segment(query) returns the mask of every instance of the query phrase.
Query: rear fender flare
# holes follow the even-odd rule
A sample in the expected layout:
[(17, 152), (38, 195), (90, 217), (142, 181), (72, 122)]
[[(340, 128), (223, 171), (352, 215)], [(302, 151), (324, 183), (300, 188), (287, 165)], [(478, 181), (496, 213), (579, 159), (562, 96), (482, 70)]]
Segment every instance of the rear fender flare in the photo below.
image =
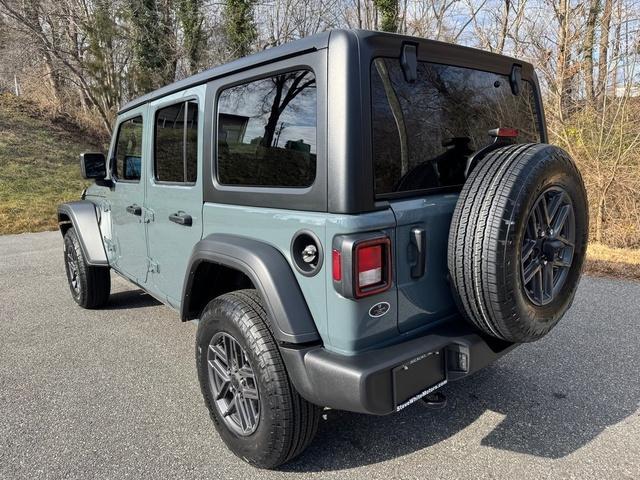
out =
[(245, 237), (226, 234), (213, 234), (204, 238), (194, 246), (187, 270), (183, 289), (181, 307), (181, 316), (184, 321), (194, 318), (201, 312), (194, 312), (191, 306), (191, 295), (198, 266), (205, 261), (238, 270), (247, 276), (261, 295), (271, 323), (269, 327), (278, 342), (298, 344), (303, 343), (320, 342), (320, 337), (302, 292), (291, 267), (281, 252), (269, 244)]

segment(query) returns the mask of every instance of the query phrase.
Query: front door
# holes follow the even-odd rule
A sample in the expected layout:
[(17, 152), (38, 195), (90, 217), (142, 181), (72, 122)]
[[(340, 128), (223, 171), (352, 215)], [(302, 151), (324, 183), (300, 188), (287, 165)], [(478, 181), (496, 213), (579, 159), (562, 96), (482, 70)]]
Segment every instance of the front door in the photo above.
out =
[(145, 284), (147, 272), (147, 250), (145, 233), (144, 214), (145, 184), (140, 177), (147, 162), (147, 147), (144, 142), (147, 136), (145, 128), (146, 107), (140, 107), (128, 113), (120, 118), (116, 127), (116, 135), (112, 145), (110, 159), (111, 177), (114, 184), (109, 196), (109, 206), (111, 213), (111, 237), (107, 245), (112, 267), (140, 285)]
[(182, 291), (182, 285), (192, 249), (202, 236), (202, 205), (203, 201), (202, 176), (204, 101), (205, 86), (200, 86), (161, 99), (150, 104), (149, 117), (154, 123), (150, 160), (147, 170), (148, 174), (146, 206), (150, 216), (147, 228), (150, 269), (147, 287), (163, 298), (172, 306), (179, 307)]

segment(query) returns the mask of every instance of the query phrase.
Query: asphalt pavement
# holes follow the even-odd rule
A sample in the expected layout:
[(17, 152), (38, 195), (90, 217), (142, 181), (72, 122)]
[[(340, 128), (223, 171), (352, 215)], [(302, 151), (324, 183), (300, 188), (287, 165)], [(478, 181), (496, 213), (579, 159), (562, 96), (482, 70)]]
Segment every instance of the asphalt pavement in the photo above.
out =
[(113, 294), (106, 309), (83, 311), (71, 299), (64, 272), (61, 236), (55, 232), (0, 237), (0, 479), (27, 478), (170, 478), (219, 479), (280, 478), (397, 479), (477, 478), (540, 479), (547, 478), (640, 479), (640, 283), (589, 277), (583, 279), (574, 306), (554, 331), (541, 341), (519, 347), (492, 366), (471, 377), (443, 388), (449, 404), (440, 411), (430, 411), (418, 404), (392, 416), (376, 417), (326, 410), (314, 442), (301, 457), (277, 471), (260, 471), (235, 458), (219, 439), (204, 407), (195, 374), (194, 347), (195, 323), (181, 323), (177, 313), (115, 276)]

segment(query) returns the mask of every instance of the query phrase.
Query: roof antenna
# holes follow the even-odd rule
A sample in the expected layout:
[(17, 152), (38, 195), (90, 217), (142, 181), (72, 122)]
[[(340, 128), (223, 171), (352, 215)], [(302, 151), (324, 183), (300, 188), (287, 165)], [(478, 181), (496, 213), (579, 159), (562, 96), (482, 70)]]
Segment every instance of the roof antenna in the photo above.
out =
[(405, 43), (402, 48), (401, 59), (401, 64), (404, 74), (406, 82), (413, 83), (417, 80), (417, 45)]

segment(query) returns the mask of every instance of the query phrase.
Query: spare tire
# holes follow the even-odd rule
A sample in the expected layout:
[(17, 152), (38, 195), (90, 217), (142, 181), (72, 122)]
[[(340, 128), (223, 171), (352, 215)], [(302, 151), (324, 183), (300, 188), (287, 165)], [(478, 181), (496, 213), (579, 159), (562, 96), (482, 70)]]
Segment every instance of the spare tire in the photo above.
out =
[(571, 305), (579, 282), (586, 251), (588, 232), (588, 205), (582, 178), (570, 156), (560, 148), (546, 144), (517, 144), (499, 148), (486, 155), (470, 174), (460, 194), (451, 223), (448, 247), (448, 266), (454, 293), (460, 311), (471, 324), (487, 334), (511, 342), (531, 342), (543, 337), (555, 326)]

